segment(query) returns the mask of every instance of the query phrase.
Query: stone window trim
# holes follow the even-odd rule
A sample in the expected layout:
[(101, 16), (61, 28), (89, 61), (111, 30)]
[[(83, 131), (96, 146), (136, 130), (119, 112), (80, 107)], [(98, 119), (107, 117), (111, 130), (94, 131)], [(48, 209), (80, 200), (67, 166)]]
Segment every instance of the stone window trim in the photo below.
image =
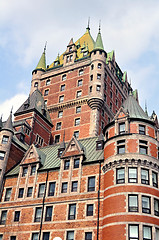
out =
[(48, 181), (47, 190), (47, 196), (50, 197), (55, 196), (56, 190), (56, 182), (54, 181), (50, 181), (49, 183)]
[(125, 183), (125, 168), (123, 167), (119, 168), (117, 168), (116, 171), (116, 184), (121, 184)]
[(64, 84), (60, 86), (60, 91), (64, 91), (66, 86), (65, 84)]
[(67, 79), (67, 75), (65, 74), (63, 74), (62, 77), (62, 81), (65, 81)]
[(151, 197), (150, 196), (142, 195), (142, 213), (151, 214)]
[(129, 224), (128, 227), (128, 239), (131, 240), (135, 240), (133, 239), (138, 240), (139, 240), (139, 225), (137, 224)]
[(5, 190), (5, 194), (4, 201), (10, 201), (12, 190), (12, 188), (6, 188)]
[(81, 121), (81, 118), (75, 118), (74, 122), (74, 126), (79, 126)]
[(77, 87), (79, 87), (83, 85), (83, 79), (79, 79), (77, 82)]
[(51, 80), (49, 79), (47, 79), (46, 82), (46, 86), (49, 86), (51, 84)]
[(90, 192), (96, 191), (96, 177), (94, 176), (88, 176), (87, 183), (87, 191)]
[(137, 194), (129, 194), (128, 197), (128, 212), (138, 212), (139, 211), (138, 196)]

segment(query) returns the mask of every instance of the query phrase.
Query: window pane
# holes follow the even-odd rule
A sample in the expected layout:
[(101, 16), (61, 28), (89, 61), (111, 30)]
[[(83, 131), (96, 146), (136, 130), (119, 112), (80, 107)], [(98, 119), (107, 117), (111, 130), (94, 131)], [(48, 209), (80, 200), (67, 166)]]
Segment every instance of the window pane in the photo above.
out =
[(120, 123), (119, 126), (119, 132), (120, 134), (125, 132), (125, 123)]
[(117, 169), (117, 183), (124, 183), (125, 181), (125, 169), (123, 168), (119, 169)]
[(85, 240), (92, 240), (92, 233), (91, 232), (87, 232), (86, 234), (85, 232)]
[(48, 196), (54, 196), (55, 190), (55, 183), (49, 183), (49, 191)]
[(5, 153), (4, 152), (0, 152), (0, 160), (4, 160)]
[(79, 163), (80, 159), (75, 159), (74, 162), (74, 168), (79, 168)]
[(74, 231), (68, 231), (67, 234), (67, 240), (74, 240)]
[(148, 226), (144, 226), (143, 229), (143, 237), (146, 239), (151, 239), (151, 227)]
[(51, 233), (43, 233), (43, 240), (49, 240), (50, 234)]
[(76, 181), (72, 182), (72, 187), (71, 191), (73, 192), (77, 192), (78, 182), (79, 181)]
[(144, 184), (149, 184), (149, 174), (148, 170), (144, 169), (141, 169), (141, 182)]
[(5, 201), (9, 201), (10, 199), (12, 189), (11, 188), (7, 188), (9, 189), (6, 189)]
[(150, 198), (148, 197), (142, 196), (142, 212), (145, 213), (150, 213)]
[(93, 216), (93, 204), (88, 204), (87, 207), (87, 216)]
[(32, 236), (32, 240), (39, 240), (39, 233), (33, 233)]
[(130, 168), (128, 169), (129, 171), (129, 182), (137, 182), (137, 168)]
[(129, 211), (133, 212), (137, 212), (138, 210), (138, 196), (136, 195), (129, 195)]
[(95, 191), (95, 177), (89, 177), (88, 180), (88, 191)]
[(131, 238), (138, 239), (138, 226), (134, 225), (129, 225), (129, 237)]
[(51, 221), (52, 217), (52, 211), (53, 207), (52, 206), (48, 206), (47, 208), (46, 206), (46, 210), (45, 221)]
[(64, 165), (64, 170), (68, 170), (70, 165), (70, 160), (65, 160)]
[(39, 186), (39, 190), (38, 197), (43, 197), (45, 188), (45, 184), (40, 184)]
[(42, 209), (41, 207), (37, 208), (36, 207), (35, 218), (35, 222), (40, 222), (41, 219)]
[(70, 204), (69, 207), (69, 214), (68, 219), (70, 220), (74, 220), (75, 219), (76, 211), (76, 204)]
[(62, 191), (60, 192), (64, 193), (67, 193), (67, 181), (66, 183), (62, 183)]
[(152, 173), (152, 179), (153, 185), (154, 187), (158, 187), (158, 178), (157, 173), (153, 172)]
[(156, 228), (156, 240), (159, 240), (159, 229)]

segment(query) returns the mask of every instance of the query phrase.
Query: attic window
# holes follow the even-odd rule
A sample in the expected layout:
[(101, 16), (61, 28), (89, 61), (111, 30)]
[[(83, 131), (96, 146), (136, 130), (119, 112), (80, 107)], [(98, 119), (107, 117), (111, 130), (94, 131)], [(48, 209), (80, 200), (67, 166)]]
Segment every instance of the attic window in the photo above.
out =
[(71, 150), (74, 149), (75, 149), (75, 144), (73, 144), (75, 143), (71, 144)]
[(103, 148), (103, 143), (104, 142), (100, 141), (96, 143), (96, 150), (102, 150)]
[(27, 109), (29, 106), (29, 104), (27, 103), (24, 104), (24, 109)]
[(33, 157), (33, 151), (31, 151), (29, 155), (29, 157)]
[(88, 55), (88, 51), (86, 51), (83, 53), (83, 57), (84, 57)]

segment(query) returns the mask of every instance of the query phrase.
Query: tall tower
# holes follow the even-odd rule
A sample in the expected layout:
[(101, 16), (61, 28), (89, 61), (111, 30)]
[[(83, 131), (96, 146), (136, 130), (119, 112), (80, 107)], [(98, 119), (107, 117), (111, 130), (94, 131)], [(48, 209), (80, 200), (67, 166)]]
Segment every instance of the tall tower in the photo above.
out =
[(158, 182), (158, 171), (159, 167), (158, 158), (158, 149), (157, 130), (156, 125), (141, 108), (131, 93), (116, 115), (114, 121), (107, 125), (104, 131), (105, 132), (106, 140), (104, 151), (104, 202), (103, 214), (104, 218), (103, 225), (104, 225), (103, 232), (106, 240), (111, 239), (115, 240), (140, 239), (157, 239), (155, 231), (159, 226), (158, 215), (159, 217)]

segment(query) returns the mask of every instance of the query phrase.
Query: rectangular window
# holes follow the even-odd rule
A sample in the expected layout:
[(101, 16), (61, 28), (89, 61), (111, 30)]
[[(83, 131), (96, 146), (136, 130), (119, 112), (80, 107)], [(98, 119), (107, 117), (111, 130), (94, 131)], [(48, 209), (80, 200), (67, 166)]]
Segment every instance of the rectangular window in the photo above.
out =
[(47, 81), (46, 79), (46, 86), (50, 85), (51, 82), (49, 78)]
[(143, 226), (143, 240), (152, 240), (152, 228), (149, 226)]
[(19, 191), (18, 198), (23, 198), (24, 190), (24, 188), (20, 188)]
[(67, 231), (67, 239), (65, 240), (74, 240), (74, 231)]
[(0, 150), (0, 160), (4, 160), (5, 154), (5, 152), (1, 152)]
[(7, 210), (3, 210), (1, 213), (1, 216), (0, 225), (4, 225), (6, 222), (7, 214)]
[(150, 197), (142, 196), (142, 211), (143, 213), (147, 213), (150, 214), (151, 213), (150, 204)]
[(59, 111), (58, 114), (58, 118), (64, 117), (63, 116), (63, 111)]
[(55, 143), (59, 143), (60, 141), (60, 135), (56, 135), (55, 138)]
[(138, 212), (138, 196), (136, 195), (129, 195), (128, 198), (128, 203), (129, 209), (128, 207), (129, 212)]
[(125, 133), (125, 123), (120, 123), (119, 126), (119, 134), (121, 134)]
[(100, 80), (101, 80), (101, 74), (97, 74), (97, 79)]
[(145, 135), (145, 126), (141, 125), (139, 125), (139, 134), (141, 134)]
[(139, 240), (139, 226), (137, 225), (129, 225), (129, 240)]
[(82, 68), (80, 71), (79, 69), (79, 76), (83, 75), (84, 72)]
[(86, 232), (85, 235), (85, 240), (92, 240), (92, 232)]
[(83, 82), (82, 80), (78, 80), (78, 86), (82, 86)]
[(145, 169), (141, 169), (141, 183), (144, 184), (149, 185), (149, 170)]
[(55, 192), (55, 182), (51, 182), (50, 181), (49, 186), (48, 196), (54, 196)]
[(73, 181), (72, 184), (71, 192), (77, 192), (78, 185), (78, 181)]
[(39, 240), (39, 233), (32, 233), (32, 239), (30, 240)]
[(63, 193), (67, 193), (67, 187), (68, 183), (67, 182), (63, 182), (65, 183), (62, 183), (62, 187), (61, 192)]
[(69, 206), (69, 210), (68, 219), (70, 220), (74, 220), (76, 216), (76, 204), (70, 204)]
[(49, 90), (47, 88), (44, 93), (44, 96), (47, 96), (49, 94)]
[(89, 216), (93, 216), (93, 204), (87, 204), (87, 211), (86, 215)]
[(78, 140), (79, 136), (79, 131), (74, 131), (74, 135)]
[(27, 196), (28, 197), (32, 197), (32, 195), (33, 187), (28, 187)]
[(16, 240), (16, 236), (12, 236), (11, 235), (10, 240)]
[(141, 140), (139, 140), (139, 153), (142, 154), (147, 154), (148, 146), (147, 145), (147, 141)]
[(39, 184), (39, 186), (38, 197), (40, 198), (44, 196), (45, 187), (45, 183), (41, 183), (43, 184)]
[(44, 231), (42, 240), (49, 240), (50, 236), (50, 233), (49, 232), (45, 232)]
[(65, 84), (61, 85), (60, 91), (64, 91), (65, 89)]
[(59, 97), (59, 103), (62, 103), (64, 100), (64, 95), (63, 95)]
[(61, 122), (58, 122), (56, 125), (56, 130), (60, 130), (61, 128), (61, 124), (62, 126)]
[(51, 221), (52, 217), (52, 211), (53, 207), (51, 206), (47, 206), (46, 209), (45, 217), (45, 221)]
[(80, 113), (81, 111), (81, 106), (77, 106), (79, 107), (76, 107), (76, 113)]
[(159, 200), (158, 199), (154, 199), (154, 215), (158, 216), (159, 218)]
[(80, 118), (76, 118), (78, 119), (75, 119), (75, 126), (79, 126), (80, 124)]
[(76, 97), (78, 98), (82, 96), (82, 91), (77, 91)]
[(23, 167), (23, 171), (22, 176), (25, 177), (27, 175), (28, 167)]
[(40, 222), (42, 213), (42, 207), (37, 207), (35, 213), (35, 215), (34, 222)]
[(3, 235), (1, 233), (0, 235), (0, 240), (4, 239), (3, 238)]
[(101, 90), (101, 86), (99, 85), (96, 86), (96, 91), (100, 91)]
[(121, 140), (117, 141), (117, 154), (124, 154), (125, 152), (125, 140)]
[(75, 159), (74, 160), (74, 168), (79, 168), (79, 164), (80, 160), (79, 158)]
[(2, 144), (7, 144), (9, 139), (9, 137), (4, 135), (2, 139)]
[(64, 163), (64, 170), (68, 170), (70, 165), (70, 160), (65, 160)]
[(158, 174), (156, 172), (152, 172), (152, 183), (154, 187), (158, 188)]
[(104, 93), (104, 100), (106, 103), (106, 95)]
[(121, 168), (117, 169), (116, 183), (118, 184), (125, 183), (125, 168)]
[(32, 165), (34, 166), (31, 166), (31, 175), (35, 175), (36, 171), (36, 165)]
[(62, 76), (62, 81), (66, 80), (66, 74), (65, 74), (63, 75)]
[(20, 211), (15, 211), (14, 220), (14, 222), (19, 222), (20, 216)]
[(137, 168), (133, 168), (129, 167), (128, 170), (128, 182), (131, 183), (137, 183)]
[(102, 64), (100, 63), (98, 63), (98, 69), (101, 69), (102, 68)]
[(95, 177), (94, 176), (92, 177), (88, 177), (88, 192), (95, 191)]
[(11, 194), (12, 188), (7, 188), (6, 191), (5, 197), (4, 201), (10, 201)]

